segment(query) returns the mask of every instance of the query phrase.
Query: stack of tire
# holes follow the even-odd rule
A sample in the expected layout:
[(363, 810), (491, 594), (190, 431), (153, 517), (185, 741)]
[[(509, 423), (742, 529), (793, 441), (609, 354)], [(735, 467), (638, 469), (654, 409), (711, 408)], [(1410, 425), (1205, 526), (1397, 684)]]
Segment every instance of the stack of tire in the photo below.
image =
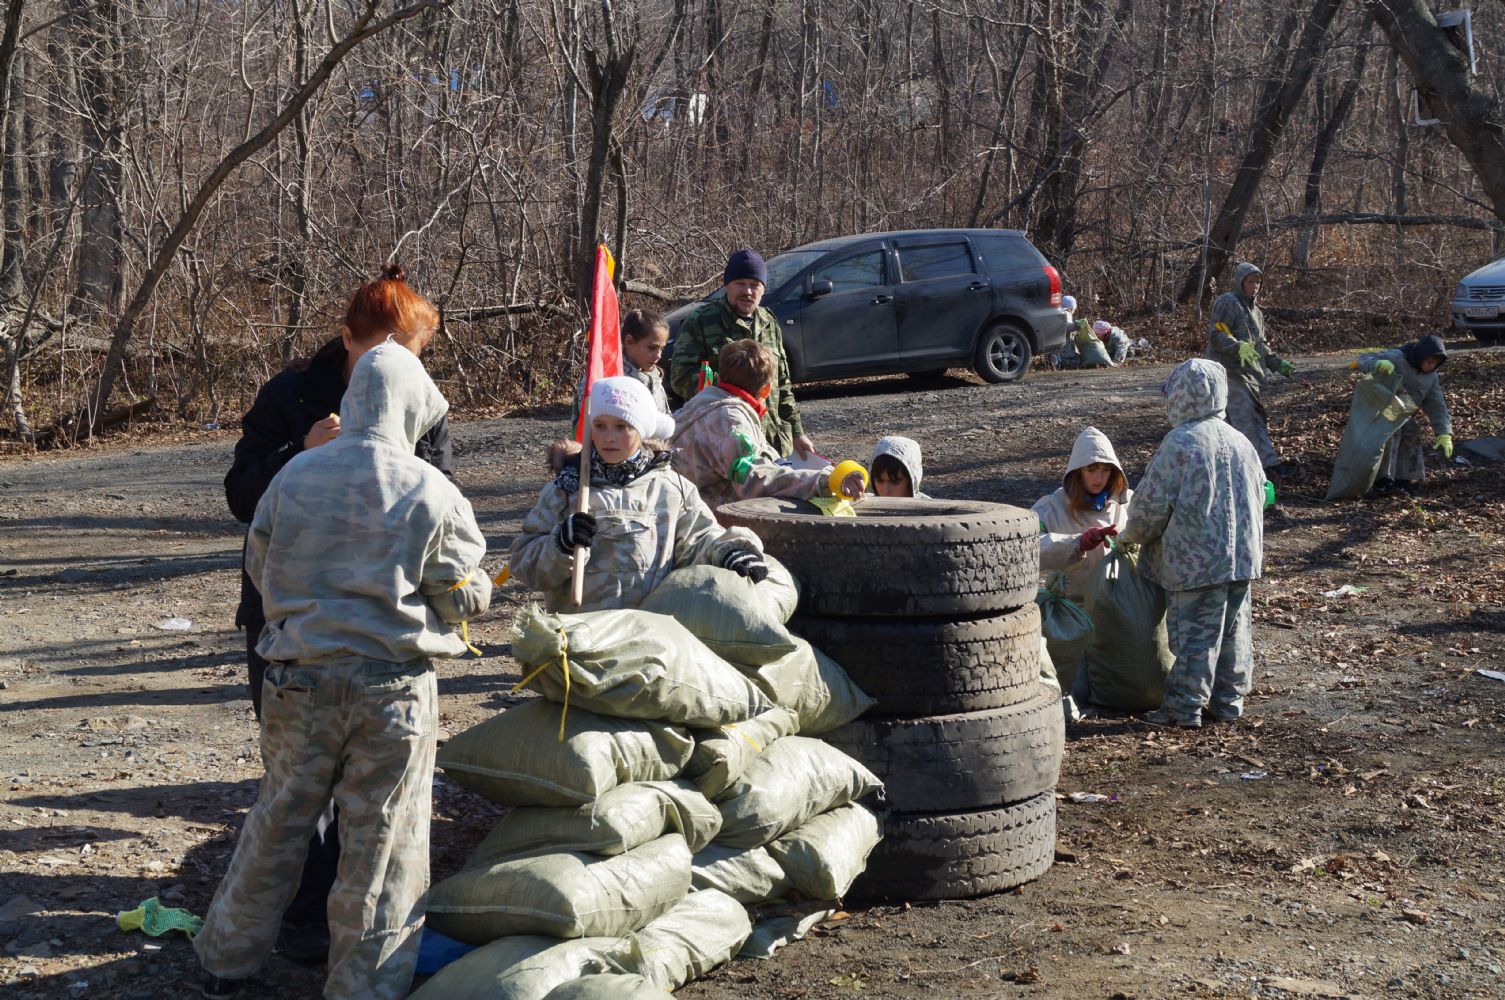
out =
[(864, 899), (907, 900), (968, 898), (1005, 890), (1040, 877), (1054, 861), (1057, 782), (1065, 735), (1059, 691), (1040, 681), (1040, 620), (1035, 598), (1039, 575), (1038, 518), (1020, 507), (969, 501), (870, 498), (858, 505), (856, 518), (827, 517), (803, 501), (764, 497), (719, 507), (718, 520), (752, 529), (802, 584), (799, 612), (788, 626), (844, 666), (854, 681), (878, 702), (862, 718), (822, 737), (871, 769), (887, 786), (884, 838), (849, 895)]

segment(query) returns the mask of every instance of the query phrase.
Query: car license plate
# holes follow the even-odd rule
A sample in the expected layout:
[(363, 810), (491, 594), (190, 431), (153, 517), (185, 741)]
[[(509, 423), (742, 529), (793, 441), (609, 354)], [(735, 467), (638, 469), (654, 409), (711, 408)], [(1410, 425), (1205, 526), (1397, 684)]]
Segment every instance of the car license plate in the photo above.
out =
[(1498, 315), (1499, 309), (1497, 306), (1473, 306), (1464, 308), (1463, 312), (1466, 317), (1479, 319), (1494, 318)]

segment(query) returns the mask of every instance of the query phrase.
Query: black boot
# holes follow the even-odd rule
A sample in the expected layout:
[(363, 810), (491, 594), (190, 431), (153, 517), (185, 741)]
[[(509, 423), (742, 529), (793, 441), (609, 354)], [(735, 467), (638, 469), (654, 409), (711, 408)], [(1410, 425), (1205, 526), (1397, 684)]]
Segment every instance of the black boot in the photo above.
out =
[(1393, 487), (1398, 491), (1413, 499), (1419, 497), (1420, 491), (1420, 485), (1417, 481), (1396, 479)]

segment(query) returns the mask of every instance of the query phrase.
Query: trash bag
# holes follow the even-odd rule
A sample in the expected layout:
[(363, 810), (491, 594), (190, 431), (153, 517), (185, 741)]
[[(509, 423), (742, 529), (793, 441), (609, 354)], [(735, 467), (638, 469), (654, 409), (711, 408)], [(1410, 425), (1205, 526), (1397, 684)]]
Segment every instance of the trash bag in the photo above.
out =
[(1356, 383), (1350, 410), (1325, 500), (1363, 497), (1373, 487), (1386, 443), (1417, 410), (1417, 405), (1401, 388), (1399, 375), (1383, 382), (1371, 374), (1367, 374)]
[(519, 935), (501, 938), (475, 950), (447, 965), (410, 996), (411, 1000), (544, 1000), (557, 987), (586, 975), (608, 972), (614, 968), (612, 957), (625, 957), (630, 948), (629, 942), (619, 937), (597, 937), (566, 941), (542, 935)]
[(511, 809), (473, 852), (469, 864), (488, 864), (558, 852), (576, 852), (612, 856), (627, 852), (672, 831), (684, 837), (692, 854), (707, 845), (721, 828), (721, 814), (708, 798), (685, 780), (626, 783), (611, 789), (593, 803), (571, 807), (522, 806)]
[(752, 923), (743, 905), (725, 893), (710, 889), (691, 893), (668, 912), (629, 937), (632, 946), (622, 962), (627, 970), (641, 975), (664, 990), (674, 990), (733, 958), (752, 932)]
[(784, 869), (769, 853), (766, 847), (743, 848), (713, 843), (694, 855), (692, 862), (692, 885), (695, 890), (717, 889), (747, 906), (785, 897), (793, 886)]
[(427, 904), (427, 922), (441, 933), (465, 943), (483, 944), (508, 935), (547, 934), (562, 938), (618, 936), (640, 928), (665, 913), (691, 889), (691, 853), (680, 834), (668, 834), (655, 841), (609, 859), (580, 853), (560, 853), (491, 864), (484, 855), (474, 855), (463, 870), (432, 887)]
[(559, 740), (561, 707), (540, 697), (515, 706), (451, 738), (438, 750), (436, 762), (450, 779), (494, 803), (508, 805), (570, 806), (593, 802), (609, 790), (624, 782), (669, 780), (677, 776), (690, 758), (694, 742), (685, 730), (661, 723), (608, 718), (580, 709), (569, 709), (564, 722), (564, 741)]
[[(535, 606), (518, 614), (511, 652), (525, 671), (525, 681), (552, 701), (614, 717), (658, 720), (706, 729), (743, 721), (774, 707), (768, 697), (734, 667), (716, 655), (674, 618), (633, 609), (618, 609), (567, 615), (546, 614)], [(567, 687), (563, 670), (567, 660), (570, 675)]]
[(544, 1000), (672, 1000), (672, 994), (660, 988), (642, 976), (631, 974), (595, 974), (585, 976), (557, 987), (545, 996)]
[(777, 707), (742, 723), (731, 723), (714, 730), (694, 730), (691, 734), (695, 741), (695, 746), (684, 773), (705, 796), (716, 797), (742, 774), (748, 764), (776, 739), (797, 733), (799, 729), (799, 718), (791, 709)]
[(875, 700), (863, 692), (840, 665), (801, 637), (791, 636), (796, 648), (786, 656), (753, 670), (734, 664), (748, 673), (753, 682), (778, 705), (792, 709), (798, 717), (800, 733), (810, 736), (820, 736), (854, 720), (875, 704)]
[(881, 782), (866, 767), (839, 750), (819, 740), (792, 735), (774, 741), (717, 800), (724, 820), (717, 842), (733, 846), (761, 846), (804, 824), (810, 818), (881, 789)]
[(1093, 621), (1082, 607), (1052, 589), (1042, 587), (1037, 591), (1036, 602), (1040, 612), (1042, 634), (1046, 642), (1059, 686), (1069, 692), (1076, 675), (1093, 640), (1094, 632)]
[(1125, 712), (1140, 712), (1156, 708), (1163, 702), (1165, 678), (1173, 664), (1165, 621), (1166, 599), (1163, 589), (1138, 573), (1134, 559), (1116, 546), (1094, 568), (1086, 584), (1085, 609), (1095, 627), (1094, 639), (1086, 654), (1085, 667), (1088, 672), (1092, 701), (1094, 705)]
[(868, 856), (883, 837), (878, 819), (869, 809), (855, 803), (850, 803), (810, 819), (794, 831), (768, 844), (767, 851), (788, 876), (795, 888), (808, 898), (820, 900), (835, 900), (844, 896), (857, 876), (864, 870)]
[(758, 584), (730, 570), (708, 565), (696, 565), (672, 571), (640, 605), (640, 610), (672, 616), (716, 654), (737, 664), (758, 665), (769, 663), (794, 650), (793, 639), (783, 625), (788, 617), (783, 610), (797, 602), (797, 591), (787, 570), (770, 562), (770, 576)]

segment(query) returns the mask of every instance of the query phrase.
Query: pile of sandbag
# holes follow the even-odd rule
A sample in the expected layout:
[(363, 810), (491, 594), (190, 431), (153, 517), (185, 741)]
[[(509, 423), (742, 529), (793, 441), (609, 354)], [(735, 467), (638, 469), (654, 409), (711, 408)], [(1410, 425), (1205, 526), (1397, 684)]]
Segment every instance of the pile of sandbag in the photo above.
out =
[(541, 1000), (548, 996), (659, 996), (745, 950), (765, 956), (788, 929), (777, 920), (754, 935), (756, 907), (797, 893), (807, 900), (834, 900), (846, 891), (879, 838), (878, 820), (859, 800), (879, 790), (880, 782), (863, 766), (813, 736), (850, 722), (871, 703), (838, 666), (783, 628), (799, 596), (788, 574), (776, 563), (769, 580), (756, 585), (726, 570), (700, 566), (673, 573), (652, 597), (652, 608), (553, 616), (533, 609), (519, 615), (512, 649), (530, 687), (542, 693), (449, 740), (437, 760), (449, 778), (496, 804), (512, 807), (456, 874), (431, 888), (427, 924), (444, 935), (480, 947), (439, 971), (415, 996)]

